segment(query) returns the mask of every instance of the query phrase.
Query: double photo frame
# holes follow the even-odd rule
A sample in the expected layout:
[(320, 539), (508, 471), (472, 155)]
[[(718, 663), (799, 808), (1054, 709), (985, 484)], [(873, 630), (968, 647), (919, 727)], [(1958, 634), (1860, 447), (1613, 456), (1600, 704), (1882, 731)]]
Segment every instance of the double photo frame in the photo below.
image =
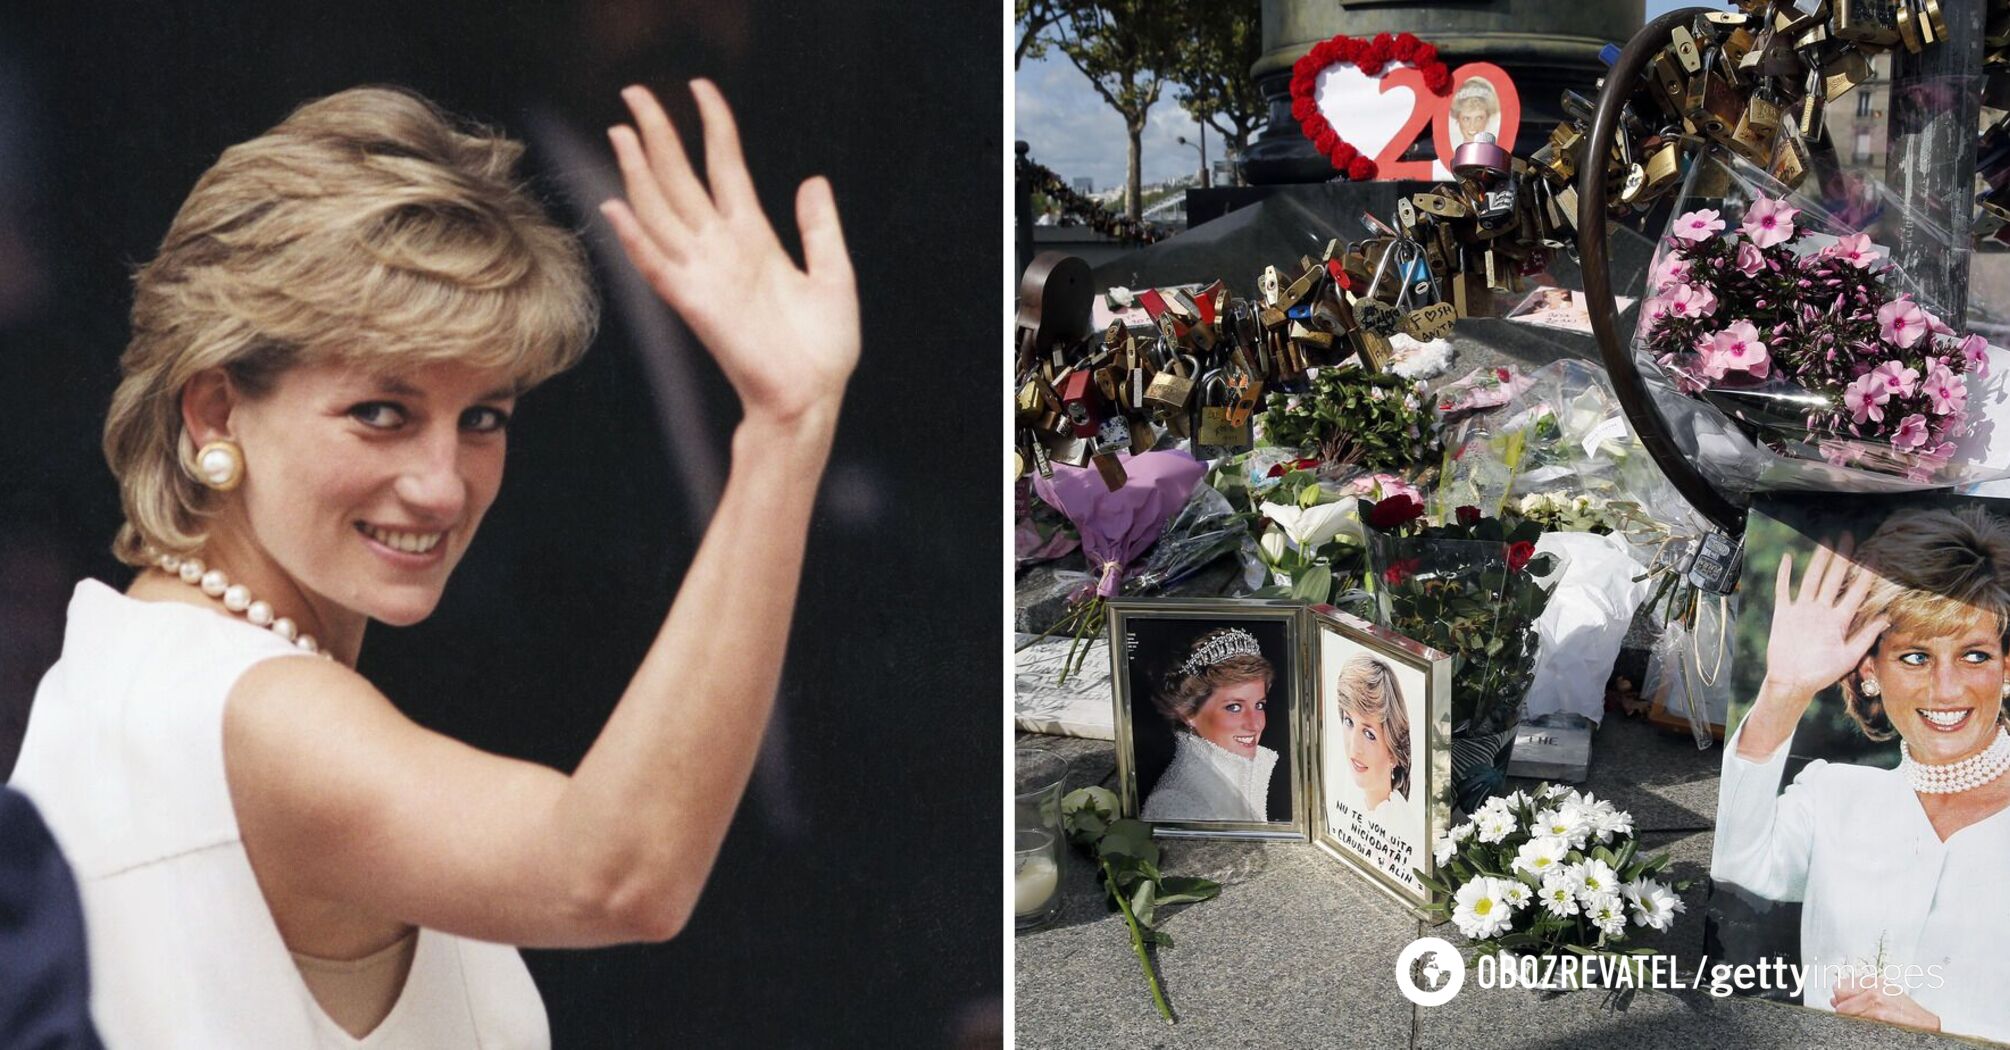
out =
[(1118, 784), (1124, 815), (1140, 817), (1164, 835), (1306, 840), (1347, 865), (1406, 908), (1420, 913), (1434, 901), (1419, 873), (1434, 873), (1433, 846), (1450, 825), (1450, 656), (1332, 607), (1262, 599), (1152, 599), (1109, 602), (1109, 621)]

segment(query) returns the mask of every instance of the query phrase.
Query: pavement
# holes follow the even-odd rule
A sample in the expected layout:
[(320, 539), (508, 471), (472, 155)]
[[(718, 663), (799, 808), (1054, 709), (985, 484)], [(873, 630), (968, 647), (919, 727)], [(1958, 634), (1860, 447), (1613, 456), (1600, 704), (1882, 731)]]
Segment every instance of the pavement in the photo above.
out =
[[(1096, 874), (1077, 852), (1063, 873), (1064, 907), (1053, 925), (1015, 937), (1016, 1045), (1024, 1050), (1257, 1047), (1570, 1048), (1623, 1045), (1630, 1048), (1769, 1047), (1926, 1048), (1978, 1044), (1749, 997), (1714, 998), (1706, 991), (1545, 992), (1480, 988), (1470, 971), (1464, 988), (1449, 1005), (1426, 1008), (1403, 999), (1392, 976), (1395, 957), (1412, 939), (1428, 935), (1463, 944), (1454, 926), (1419, 922), (1358, 876), (1308, 843), (1160, 838), (1165, 873), (1214, 877), (1225, 887), (1217, 899), (1161, 912), (1159, 925), (1177, 944), (1155, 952), (1163, 984), (1178, 1023), (1170, 1026), (1156, 1014), (1121, 916), (1108, 910)], [(1720, 751), (1698, 750), (1691, 738), (1613, 716), (1596, 732), (1587, 790), (1634, 814), (1644, 851), (1671, 850), (1670, 880), (1694, 879), (1674, 928), (1637, 942), (1677, 957), (1680, 974), (1691, 974), (1702, 957)], [(1114, 751), (1109, 741), (1021, 734), (1020, 741), (1063, 753), (1071, 763), (1068, 787), (1115, 784)]]

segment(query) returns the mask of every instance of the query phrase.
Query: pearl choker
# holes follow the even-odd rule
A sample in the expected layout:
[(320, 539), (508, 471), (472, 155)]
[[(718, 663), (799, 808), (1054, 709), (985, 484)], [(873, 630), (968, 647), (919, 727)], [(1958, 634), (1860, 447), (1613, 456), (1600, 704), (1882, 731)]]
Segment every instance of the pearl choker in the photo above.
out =
[(198, 587), (208, 596), (220, 599), (227, 611), (244, 616), (253, 625), (266, 628), (305, 652), (316, 653), (332, 659), (331, 655), (322, 651), (313, 635), (300, 632), (292, 619), (283, 616), (275, 618), (272, 606), (267, 602), (254, 599), (244, 585), (231, 583), (221, 570), (208, 569), (199, 558), (160, 554), (155, 563), (165, 572), (177, 576), (184, 582)]
[(1971, 756), (1951, 763), (1935, 765), (1921, 763), (1914, 760), (1908, 745), (1901, 741), (1901, 769), (1916, 792), (1931, 794), (1951, 794), (1980, 787), (1996, 779), (2010, 769), (2010, 732), (1999, 726), (1998, 733), (1987, 748)]

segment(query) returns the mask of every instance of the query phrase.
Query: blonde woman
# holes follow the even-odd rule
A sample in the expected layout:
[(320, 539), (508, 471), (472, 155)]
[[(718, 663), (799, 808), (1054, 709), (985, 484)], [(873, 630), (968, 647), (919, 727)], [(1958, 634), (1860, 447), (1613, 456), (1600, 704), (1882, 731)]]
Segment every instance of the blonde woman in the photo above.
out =
[(1165, 675), (1153, 696), (1154, 705), (1174, 730), (1175, 756), (1142, 805), (1141, 814), (1145, 820), (1268, 821), (1268, 789), (1279, 754), (1259, 743), (1268, 723), (1269, 693), (1275, 674), (1251, 631), (1234, 627), (1211, 630), (1193, 641), (1180, 664)]
[[(2010, 632), (2010, 527), (1978, 506), (1896, 512), (1853, 554), (1850, 542), (1814, 552), (1796, 590), (1794, 559), (1783, 557), (1778, 574), (1765, 676), (1755, 703), (1726, 744), (1712, 875), (1768, 900), (1802, 902), (1799, 961), (1810, 968), (1803, 999), (1807, 1005), (1916, 1027), (1999, 1040), (2010, 1038), (2010, 1000), (2002, 996), (1995, 969), (2010, 935), (2010, 915), (1997, 905), (2004, 860), (2010, 849), (2010, 733), (2005, 730), (2005, 699), (2010, 693), (2004, 643)], [(1818, 693), (1839, 683), (1850, 720), (1871, 740), (1901, 739), (1900, 764), (1895, 770), (1813, 760), (1780, 790), (1795, 727)]]
[(731, 471), (718, 511), (660, 631), (598, 739), (572, 775), (482, 752), (412, 724), (354, 668), (370, 622), (407, 626), (428, 617), (501, 486), (507, 423), (524, 393), (577, 360), (593, 334), (598, 308), (579, 244), (544, 215), (514, 174), (521, 147), (399, 90), (354, 89), (307, 104), (262, 136), (227, 150), (200, 180), (136, 282), (132, 333), (104, 437), (126, 516), (114, 551), (139, 573), (124, 594), (87, 579), (75, 589), (61, 658), (41, 682), (14, 781), (40, 804), (78, 873), (89, 932), (96, 1019), (110, 1046), (544, 1047), (545, 1011), (514, 946), (580, 947), (675, 937), (694, 907), (746, 782), (774, 695), (814, 495), (859, 346), (857, 297), (828, 183), (811, 179), (796, 195), (807, 266), (792, 263), (759, 209), (726, 103), (708, 83), (696, 83), (708, 178), (696, 176), (656, 98), (640, 87), (623, 92), (635, 121), (610, 132), (627, 194), (602, 206), (634, 264), (707, 346), (742, 401)]
[(1454, 146), (1472, 141), (1481, 133), (1491, 132), (1498, 134), (1498, 123), (1500, 112), (1499, 98), (1492, 86), (1482, 79), (1474, 78), (1465, 82), (1454, 95), (1450, 107), (1458, 131)]
[(1369, 656), (1358, 656), (1344, 664), (1337, 679), (1335, 693), (1348, 780), (1356, 795), (1348, 801), (1386, 826), (1408, 800), (1410, 793), (1410, 730), (1402, 696), (1391, 667), (1385, 662)]

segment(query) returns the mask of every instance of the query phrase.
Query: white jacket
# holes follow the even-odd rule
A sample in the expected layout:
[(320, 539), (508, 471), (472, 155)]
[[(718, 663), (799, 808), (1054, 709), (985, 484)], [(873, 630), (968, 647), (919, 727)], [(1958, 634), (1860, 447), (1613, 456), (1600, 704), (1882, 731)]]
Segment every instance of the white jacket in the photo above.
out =
[(2001, 887), (2010, 865), (2010, 808), (1940, 839), (1902, 772), (1813, 760), (1782, 793), (1779, 788), (1792, 739), (1761, 763), (1738, 757), (1738, 733), (1726, 742), (1711, 875), (1773, 901), (1803, 901), (1799, 963), (1810, 968), (1803, 996), (1806, 1005), (1828, 1010), (1842, 966), (1870, 969), (1881, 961), (1896, 981), (1907, 966), (1922, 968), (1907, 994), (1922, 1007), (1939, 1016), (1943, 1032), (2010, 1041), (2010, 996), (2002, 992), (2003, 947), (2010, 942), (2010, 909), (2003, 905)]
[(1187, 820), (1268, 822), (1267, 795), (1272, 772), (1279, 757), (1276, 751), (1259, 746), (1255, 758), (1245, 758), (1212, 743), (1190, 731), (1175, 731), (1175, 756), (1143, 804), (1141, 816), (1146, 820)]

